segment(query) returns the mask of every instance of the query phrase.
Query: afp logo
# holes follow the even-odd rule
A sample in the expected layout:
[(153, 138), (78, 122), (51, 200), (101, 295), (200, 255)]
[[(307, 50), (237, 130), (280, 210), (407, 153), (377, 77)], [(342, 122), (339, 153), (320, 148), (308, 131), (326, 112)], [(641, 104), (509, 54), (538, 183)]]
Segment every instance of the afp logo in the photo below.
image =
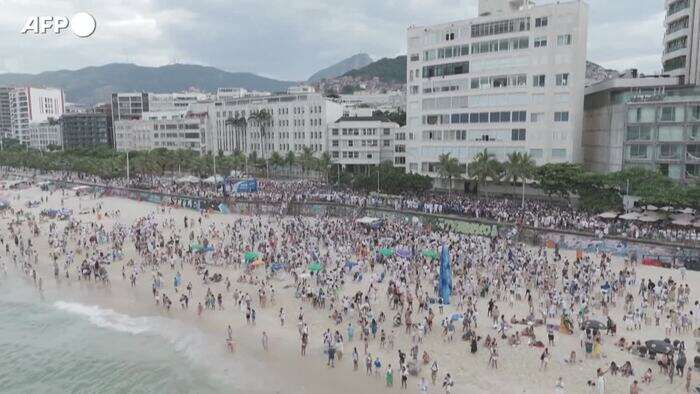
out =
[(63, 16), (35, 16), (27, 18), (25, 23), (20, 32), (22, 34), (26, 34), (30, 33), (37, 34), (46, 34), (50, 31), (57, 35), (63, 33), (66, 29), (70, 29), (77, 37), (86, 38), (93, 34), (96, 28), (96, 22), (93, 16), (85, 12), (78, 12), (70, 18)]

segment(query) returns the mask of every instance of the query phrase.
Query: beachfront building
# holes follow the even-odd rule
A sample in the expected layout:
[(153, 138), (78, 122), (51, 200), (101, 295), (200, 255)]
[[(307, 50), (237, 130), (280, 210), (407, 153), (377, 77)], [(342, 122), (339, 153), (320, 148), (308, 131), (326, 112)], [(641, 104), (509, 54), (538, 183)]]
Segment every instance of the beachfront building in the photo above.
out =
[(38, 123), (46, 121), (50, 118), (57, 119), (63, 115), (64, 111), (64, 98), (62, 89), (48, 88), (42, 88), (25, 86), (11, 88), (8, 93), (10, 113), (10, 125), (12, 138), (18, 139), (22, 144), (30, 144), (30, 139), (29, 128), (31, 123)]
[(62, 144), (63, 148), (67, 150), (104, 146), (108, 146), (109, 141), (108, 136), (109, 129), (107, 114), (85, 112), (87, 113), (78, 113), (64, 114), (60, 119), (61, 131), (63, 143)]
[(172, 150), (191, 150), (201, 154), (205, 152), (206, 115), (192, 113), (185, 111), (169, 111), (167, 112), (147, 112), (142, 114), (142, 119), (118, 121), (114, 123), (116, 149), (120, 151), (144, 151), (161, 148)]
[[(235, 99), (215, 100), (194, 104), (189, 109), (194, 112), (207, 114), (207, 128), (206, 143), (208, 151), (230, 154), (238, 151), (248, 155), (255, 151), (260, 158), (269, 158), (274, 151), (285, 157), (288, 152), (301, 153), (304, 147), (308, 147), (317, 155), (327, 151), (327, 126), (341, 117), (343, 113), (342, 105), (318, 93), (302, 93), (300, 94), (286, 94), (256, 97), (246, 97)], [(266, 122), (255, 121), (255, 115), (263, 110), (270, 114), (270, 119)]]
[(10, 87), (0, 87), (0, 138), (11, 137), (12, 128), (11, 127), (10, 104), (9, 94), (11, 89)]
[[(370, 166), (376, 166), (384, 162), (390, 162), (394, 165), (396, 160), (395, 146), (396, 136), (400, 129), (399, 125), (391, 121), (383, 115), (373, 115), (371, 109), (353, 111), (350, 115), (345, 115), (333, 123), (328, 125), (329, 150), (332, 163), (341, 165), (345, 168), (353, 170)], [(404, 157), (403, 153), (397, 155)]]
[(665, 0), (666, 13), (664, 23), (665, 30), (664, 41), (664, 50), (662, 56), (663, 70), (664, 74), (679, 77), (679, 84), (689, 84), (694, 85), (700, 83), (700, 0)]
[(612, 172), (631, 167), (639, 167), (659, 171), (665, 175), (685, 183), (700, 181), (700, 88), (694, 86), (678, 85), (678, 77), (648, 77), (633, 79), (617, 79), (601, 82), (587, 88), (585, 100), (585, 116), (583, 138), (585, 165), (590, 170), (601, 172)]
[(479, 17), (431, 26), (411, 26), (407, 32), (408, 61), (407, 66), (407, 126), (408, 132), (407, 171), (437, 176), (439, 155), (449, 153), (463, 165), (471, 161), (477, 153), (486, 150), (502, 162), (510, 152), (529, 153), (538, 164), (582, 161), (581, 139), (586, 60), (588, 5), (581, 0), (534, 6), (531, 1), (481, 0), (479, 4)]
[(44, 151), (50, 148), (63, 149), (63, 141), (61, 124), (56, 120), (50, 119), (46, 121), (37, 123), (33, 123), (29, 125), (29, 145), (31, 148)]
[(392, 91), (384, 93), (369, 93), (360, 91), (352, 94), (341, 94), (340, 97), (341, 102), (343, 103), (347, 110), (363, 108), (370, 108), (383, 111), (395, 112), (396, 111), (406, 111), (406, 91)]

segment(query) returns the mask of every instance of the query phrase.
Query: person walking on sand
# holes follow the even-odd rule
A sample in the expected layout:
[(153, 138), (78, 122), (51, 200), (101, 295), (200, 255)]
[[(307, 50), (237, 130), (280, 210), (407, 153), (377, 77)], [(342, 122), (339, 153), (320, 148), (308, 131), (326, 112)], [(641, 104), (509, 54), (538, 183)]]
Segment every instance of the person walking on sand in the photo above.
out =
[(607, 370), (604, 371), (600, 368), (598, 368), (596, 372), (597, 373), (596, 390), (596, 394), (605, 394), (606, 392), (606, 383), (605, 376), (604, 376), (607, 372)]
[(266, 352), (269, 351), (269, 339), (267, 334), (266, 331), (263, 331), (262, 334), (262, 344), (263, 348)]

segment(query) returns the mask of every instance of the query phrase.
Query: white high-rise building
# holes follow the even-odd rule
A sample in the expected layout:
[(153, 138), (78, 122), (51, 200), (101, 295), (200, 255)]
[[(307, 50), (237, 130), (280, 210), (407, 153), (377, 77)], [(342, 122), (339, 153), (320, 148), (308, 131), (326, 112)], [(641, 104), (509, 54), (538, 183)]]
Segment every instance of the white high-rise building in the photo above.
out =
[(59, 148), (63, 148), (63, 141), (61, 124), (57, 121), (51, 120), (35, 123), (31, 123), (29, 126), (29, 146), (34, 149), (45, 150), (50, 146)]
[(665, 20), (664, 52), (662, 56), (663, 68), (665, 74), (679, 77), (680, 84), (689, 84), (694, 85), (700, 83), (700, 0), (665, 0), (666, 13)]
[[(300, 153), (305, 146), (310, 148), (317, 154), (327, 151), (327, 125), (339, 119), (343, 113), (342, 105), (317, 93), (307, 93), (303, 94), (287, 94), (262, 97), (248, 97), (236, 99), (218, 100), (190, 105), (190, 112), (207, 113), (207, 151), (231, 154), (237, 151), (247, 154), (254, 152), (261, 158), (269, 158), (274, 151), (283, 156), (289, 152)], [(251, 116), (265, 109), (271, 115), (271, 119), (262, 125)]]
[(29, 127), (31, 123), (37, 123), (46, 121), (51, 118), (56, 120), (62, 116), (64, 112), (64, 98), (62, 90), (53, 88), (21, 87), (14, 87), (9, 92), (9, 98), (11, 131), (12, 137), (18, 139), (22, 144), (30, 144)]
[(162, 148), (170, 150), (191, 150), (201, 154), (205, 152), (206, 116), (182, 111), (172, 111), (168, 112), (142, 112), (142, 119), (122, 120), (114, 122), (115, 148), (120, 151), (141, 151)]
[(399, 125), (382, 115), (374, 115), (372, 109), (357, 109), (345, 115), (333, 123), (329, 124), (329, 149), (332, 162), (344, 166), (358, 167), (375, 166), (388, 161), (401, 167), (401, 163), (396, 163), (395, 158), (403, 156), (400, 152), (397, 156), (395, 150), (396, 134), (400, 129)]
[(529, 153), (538, 164), (554, 162), (582, 162), (581, 142), (586, 56), (588, 5), (581, 0), (534, 6), (532, 1), (514, 0), (481, 0), (479, 17), (432, 26), (411, 26), (407, 32), (408, 63), (407, 68), (407, 171), (437, 176), (438, 156), (449, 153), (463, 165), (469, 163), (477, 153), (486, 150), (502, 162), (510, 152)]
[(0, 87), (0, 138), (12, 137), (11, 136), (12, 131), (11, 124), (10, 105), (9, 94), (12, 89), (11, 87)]

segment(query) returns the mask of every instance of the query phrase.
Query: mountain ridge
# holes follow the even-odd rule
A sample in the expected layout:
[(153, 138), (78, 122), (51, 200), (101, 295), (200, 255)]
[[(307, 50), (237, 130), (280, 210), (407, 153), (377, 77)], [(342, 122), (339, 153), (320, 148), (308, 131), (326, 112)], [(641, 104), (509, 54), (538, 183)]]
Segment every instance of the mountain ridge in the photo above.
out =
[(308, 78), (307, 82), (312, 83), (317, 82), (323, 79), (335, 78), (341, 76), (350, 71), (364, 67), (372, 63), (373, 61), (369, 55), (365, 53), (358, 53), (332, 65), (316, 72)]
[(94, 104), (98, 102), (109, 101), (112, 92), (144, 91), (158, 93), (174, 92), (195, 89), (205, 92), (215, 92), (218, 87), (241, 87), (250, 90), (283, 91), (299, 82), (278, 80), (264, 77), (248, 72), (229, 72), (214, 67), (189, 64), (173, 64), (155, 67), (142, 66), (131, 63), (110, 63), (99, 66), (90, 66), (74, 70), (66, 70), (46, 71), (38, 74), (18, 73), (0, 74), (0, 85), (22, 85), (49, 86), (64, 89), (67, 101), (82, 104)]

